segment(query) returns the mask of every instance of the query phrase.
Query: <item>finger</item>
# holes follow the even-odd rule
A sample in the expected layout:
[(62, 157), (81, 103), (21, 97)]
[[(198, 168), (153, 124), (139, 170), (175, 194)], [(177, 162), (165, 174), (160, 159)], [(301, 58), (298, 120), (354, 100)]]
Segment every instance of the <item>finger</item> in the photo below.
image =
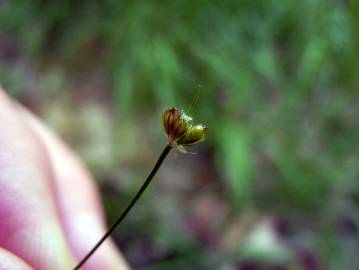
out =
[[(59, 205), (61, 219), (64, 227), (65, 233), (74, 254), (78, 261), (82, 259), (87, 253), (97, 242), (102, 237), (105, 232), (104, 216), (101, 208), (99, 202), (98, 192), (91, 177), (86, 170), (78, 158), (30, 113), (24, 109), (20, 109), (23, 113), (24, 117), (42, 140), (48, 151), (54, 170), (54, 183)], [(109, 239), (99, 248), (84, 266), (83, 269), (94, 270), (100, 269), (107, 270), (120, 269), (126, 270), (130, 269), (117, 250), (111, 239)]]
[(1, 248), (0, 249), (0, 270), (34, 270), (30, 266), (21, 259), (15, 255)]
[(46, 152), (30, 129), (26, 125), (13, 104), (0, 89), (0, 246), (21, 258), (34, 268), (40, 270), (58, 270), (69, 269), (74, 264), (64, 237), (57, 214), (56, 206), (51, 189), (51, 183), (52, 173)]

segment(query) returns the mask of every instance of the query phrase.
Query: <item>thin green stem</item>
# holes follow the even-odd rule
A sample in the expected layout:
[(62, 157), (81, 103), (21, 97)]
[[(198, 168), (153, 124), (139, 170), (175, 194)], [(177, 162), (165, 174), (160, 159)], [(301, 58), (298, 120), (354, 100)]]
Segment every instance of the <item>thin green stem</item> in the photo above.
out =
[(86, 263), (86, 262), (101, 245), (112, 233), (116, 228), (123, 220), (125, 217), (135, 204), (147, 187), (155, 175), (168, 154), (172, 148), (172, 147), (169, 143), (164, 149), (154, 167), (151, 172), (148, 176), (144, 183), (139, 190), (135, 196), (124, 211), (116, 221), (108, 230), (98, 242), (77, 265), (73, 270), (79, 270), (81, 266)]

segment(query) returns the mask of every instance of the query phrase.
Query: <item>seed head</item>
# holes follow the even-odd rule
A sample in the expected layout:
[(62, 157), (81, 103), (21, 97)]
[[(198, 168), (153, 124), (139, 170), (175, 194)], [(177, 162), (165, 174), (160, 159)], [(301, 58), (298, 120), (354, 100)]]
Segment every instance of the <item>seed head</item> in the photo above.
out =
[(192, 118), (187, 115), (183, 112), (173, 107), (168, 109), (164, 111), (163, 116), (163, 123), (166, 134), (168, 138), (169, 143), (175, 145), (183, 152), (183, 146), (189, 146), (200, 142), (204, 140), (206, 136), (208, 129), (205, 125), (199, 125), (191, 126)]

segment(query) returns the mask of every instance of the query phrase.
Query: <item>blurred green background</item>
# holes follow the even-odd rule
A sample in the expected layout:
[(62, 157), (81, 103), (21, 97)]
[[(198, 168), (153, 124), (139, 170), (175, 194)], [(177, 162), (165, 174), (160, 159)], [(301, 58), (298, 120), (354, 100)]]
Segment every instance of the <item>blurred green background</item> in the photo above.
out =
[(7, 91), (39, 115), (71, 145), (88, 165), (99, 184), (110, 223), (114, 221), (144, 180), (166, 142), (160, 116), (164, 108), (175, 106), (187, 109), (198, 92), (200, 96), (192, 114), (196, 122), (209, 125), (208, 141), (191, 149), (196, 155), (172, 152), (150, 188), (115, 234), (116, 240), (133, 269), (150, 270), (175, 269), (194, 270), (209, 269), (232, 270), (282, 269), (301, 270), (359, 270), (359, 92), (359, 0), (333, 1), (328, 0), (196, 1), (94, 1), (20, 1), (2, 0), (0, 4), (0, 82)]

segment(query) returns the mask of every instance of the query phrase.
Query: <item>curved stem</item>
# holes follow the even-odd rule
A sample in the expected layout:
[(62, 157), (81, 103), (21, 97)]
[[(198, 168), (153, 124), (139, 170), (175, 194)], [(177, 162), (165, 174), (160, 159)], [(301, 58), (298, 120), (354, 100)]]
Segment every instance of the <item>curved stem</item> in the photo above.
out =
[(124, 211), (116, 221), (108, 230), (98, 242), (77, 265), (73, 270), (79, 270), (80, 268), (93, 254), (110, 235), (123, 220), (128, 213), (132, 208), (142, 194), (145, 190), (157, 172), (163, 162), (170, 151), (172, 147), (169, 143), (164, 149), (154, 167), (151, 172), (148, 176), (144, 183), (139, 190), (135, 196)]

